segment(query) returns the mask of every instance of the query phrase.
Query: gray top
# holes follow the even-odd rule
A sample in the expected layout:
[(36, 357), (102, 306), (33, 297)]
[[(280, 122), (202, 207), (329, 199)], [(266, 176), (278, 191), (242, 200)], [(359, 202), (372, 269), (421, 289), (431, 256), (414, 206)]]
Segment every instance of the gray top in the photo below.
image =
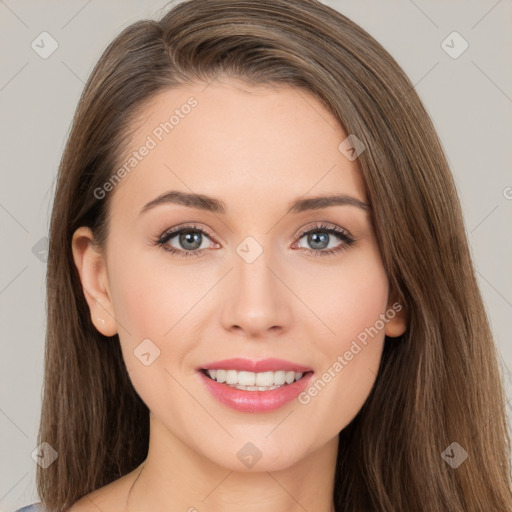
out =
[(43, 510), (41, 502), (39, 502), (24, 507), (17, 510), (13, 512), (42, 512)]

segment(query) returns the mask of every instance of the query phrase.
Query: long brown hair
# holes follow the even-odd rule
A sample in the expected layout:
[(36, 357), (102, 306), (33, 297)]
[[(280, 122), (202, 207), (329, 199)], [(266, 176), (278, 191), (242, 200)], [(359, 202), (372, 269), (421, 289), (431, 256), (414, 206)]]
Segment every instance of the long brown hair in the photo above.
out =
[[(220, 75), (238, 78), (252, 84), (284, 84), (311, 92), (332, 111), (347, 134), (355, 134), (367, 149), (357, 158), (372, 208), (373, 221), (389, 283), (408, 311), (408, 329), (400, 339), (386, 340), (378, 376), (368, 399), (354, 420), (340, 432), (333, 501), (337, 511), (441, 512), (512, 511), (509, 451), (510, 447), (497, 354), (471, 262), (460, 206), (449, 167), (430, 119), (407, 76), (385, 49), (360, 27), (336, 11), (314, 0), (191, 0), (176, 5), (158, 21), (139, 21), (126, 28), (105, 50), (84, 88), (60, 165), (51, 222), (47, 280), (48, 311), (44, 387), (39, 442), (47, 442), (60, 454), (47, 469), (38, 468), (37, 484), (40, 497), (49, 510), (61, 512), (84, 495), (107, 484), (136, 468), (147, 456), (149, 433), (149, 410), (131, 386), (117, 336), (106, 338), (93, 327), (71, 252), (72, 233), (80, 226), (90, 226), (101, 245), (108, 234), (108, 212), (112, 193), (99, 200), (93, 192), (115, 174), (136, 120), (148, 101), (165, 89), (199, 80), (210, 82)], [(452, 455), (454, 441), (467, 452), (468, 457), (457, 469), (445, 461)]]

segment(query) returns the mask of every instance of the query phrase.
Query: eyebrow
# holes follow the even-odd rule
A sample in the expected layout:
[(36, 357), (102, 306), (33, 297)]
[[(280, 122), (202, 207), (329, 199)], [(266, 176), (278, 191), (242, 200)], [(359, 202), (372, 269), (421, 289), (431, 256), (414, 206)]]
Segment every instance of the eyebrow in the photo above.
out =
[[(157, 206), (171, 203), (207, 211), (214, 213), (225, 214), (227, 210), (226, 204), (221, 200), (202, 194), (189, 193), (178, 191), (169, 191), (159, 196), (145, 205), (139, 214), (140, 215)], [(293, 200), (289, 205), (287, 213), (300, 213), (305, 211), (321, 209), (333, 206), (353, 206), (362, 209), (366, 211), (370, 209), (370, 205), (354, 197), (344, 194), (333, 194)]]

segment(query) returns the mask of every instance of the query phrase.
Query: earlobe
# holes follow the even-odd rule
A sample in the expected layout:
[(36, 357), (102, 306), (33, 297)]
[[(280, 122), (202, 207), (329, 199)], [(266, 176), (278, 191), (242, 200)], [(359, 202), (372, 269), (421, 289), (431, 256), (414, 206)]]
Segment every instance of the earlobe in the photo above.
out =
[(108, 278), (105, 259), (101, 251), (95, 246), (93, 233), (89, 227), (80, 227), (74, 232), (72, 240), (72, 249), (74, 261), (78, 271), (80, 278), (84, 295), (89, 307), (92, 322), (98, 331), (105, 336), (114, 336), (117, 332), (117, 325), (115, 320), (112, 302), (110, 294)]
[(397, 316), (386, 324), (385, 335), (392, 338), (398, 337), (404, 334), (408, 325), (404, 317), (403, 319), (402, 313), (398, 313)]
[(386, 336), (393, 338), (398, 337), (404, 334), (407, 328), (408, 320), (407, 310), (404, 305), (402, 300), (393, 297), (389, 300), (387, 312), (386, 313), (388, 320), (386, 324), (385, 332)]

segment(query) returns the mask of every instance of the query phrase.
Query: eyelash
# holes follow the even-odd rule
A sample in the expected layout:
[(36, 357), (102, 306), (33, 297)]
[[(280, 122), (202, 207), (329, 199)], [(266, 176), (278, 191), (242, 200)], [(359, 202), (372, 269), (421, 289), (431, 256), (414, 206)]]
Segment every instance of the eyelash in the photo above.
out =
[[(309, 233), (321, 232), (334, 235), (343, 240), (342, 244), (333, 249), (324, 250), (302, 249), (314, 256), (327, 256), (336, 254), (349, 249), (356, 240), (348, 231), (320, 223), (314, 226), (300, 232), (297, 236), (299, 240)], [(214, 237), (208, 231), (193, 225), (185, 225), (178, 228), (173, 228), (164, 232), (152, 244), (163, 248), (162, 249), (179, 256), (199, 256), (204, 250), (180, 250), (166, 244), (171, 238), (184, 232), (198, 232), (212, 238)]]

